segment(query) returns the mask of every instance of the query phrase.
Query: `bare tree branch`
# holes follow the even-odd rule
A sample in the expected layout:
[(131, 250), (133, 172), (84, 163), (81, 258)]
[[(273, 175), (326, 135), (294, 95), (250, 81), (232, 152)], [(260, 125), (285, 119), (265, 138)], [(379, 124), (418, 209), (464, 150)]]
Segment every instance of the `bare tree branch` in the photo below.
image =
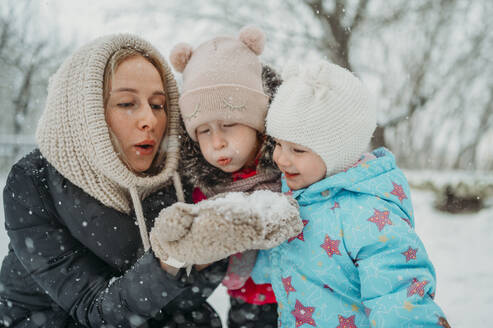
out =
[(353, 21), (350, 26), (350, 30), (352, 31), (358, 27), (363, 20), (363, 19), (365, 16), (366, 11), (368, 4), (368, 0), (360, 0), (356, 10), (356, 13), (354, 18)]
[(401, 122), (408, 119), (414, 115), (417, 110), (424, 108), (426, 104), (433, 96), (433, 94), (437, 92), (437, 88), (425, 95), (423, 91), (423, 82), (427, 76), (432, 71), (430, 66), (433, 64), (431, 60), (432, 54), (439, 45), (437, 41), (444, 26), (446, 26), (445, 22), (450, 19), (450, 11), (452, 4), (449, 0), (442, 0), (442, 4), (446, 4), (445, 5), (440, 12), (439, 18), (433, 27), (429, 34), (423, 55), (419, 62), (419, 64), (416, 68), (411, 79), (410, 94), (410, 100), (406, 112), (391, 119), (384, 124), (385, 127), (394, 127)]
[[(442, 135), (449, 129), (459, 129), (462, 121), (471, 127), (471, 119), (476, 120), (486, 109), (482, 101), (473, 100), (467, 88), (474, 85), (473, 93), (486, 88), (493, 75), (493, 63), (490, 54), (493, 49), (493, 21), (489, 19), (493, 13), (493, 2), (486, 0), (467, 2), (460, 0), (405, 0), (381, 1), (359, 0), (295, 0), (275, 1), (278, 6), (274, 11), (271, 1), (253, 0), (236, 7), (234, 1), (218, 0), (205, 6), (200, 1), (190, 1), (187, 8), (177, 4), (168, 11), (178, 19), (207, 22), (219, 29), (225, 26), (237, 28), (253, 21), (260, 25), (280, 51), (280, 56), (293, 52), (315, 54), (329, 57), (333, 62), (350, 69), (354, 67), (363, 78), (370, 77), (388, 119), (382, 115), (378, 133), (384, 143), (386, 133), (409, 143), (410, 150), (396, 150), (400, 157), (412, 164), (430, 165), (429, 159), (433, 158), (433, 165), (440, 165), (440, 153), (450, 156), (453, 142), (456, 148), (464, 147), (478, 139), (484, 140), (493, 123), (484, 123), (479, 127), (478, 135), (469, 134), (459, 142), (454, 137), (444, 141), (437, 141), (437, 136)], [(145, 10), (162, 11), (163, 5), (158, 2), (148, 2)], [(463, 108), (475, 105), (474, 118), (468, 117)], [(429, 129), (424, 128), (419, 119), (434, 119)], [(447, 157), (442, 164), (450, 167), (456, 159)], [(390, 140), (389, 147), (402, 147), (402, 142)], [(269, 20), (251, 14), (269, 12)], [(367, 47), (376, 52), (370, 60), (365, 52)], [(419, 137), (414, 130), (419, 130)]]

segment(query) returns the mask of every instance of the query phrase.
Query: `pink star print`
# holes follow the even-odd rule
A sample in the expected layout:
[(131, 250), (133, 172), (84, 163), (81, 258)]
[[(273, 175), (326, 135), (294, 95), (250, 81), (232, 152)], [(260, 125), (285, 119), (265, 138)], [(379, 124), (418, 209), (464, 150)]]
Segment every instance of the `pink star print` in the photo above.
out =
[(402, 203), (403, 200), (408, 198), (404, 192), (402, 186), (393, 182), (392, 183), (394, 188), (390, 193), (396, 196), (397, 196), (401, 203)]
[[(288, 243), (292, 242), (294, 239), (298, 239), (302, 241), (304, 241), (304, 238), (303, 231), (300, 234), (294, 237), (292, 237), (288, 239)], [(307, 225), (309, 221), (307, 220), (302, 220), (304, 226), (303, 229)]]
[(288, 296), (290, 292), (294, 292), (297, 290), (292, 286), (291, 281), (292, 277), (290, 275), (289, 277), (283, 278), (282, 277), (282, 282), (284, 286), (284, 288), (287, 293)]
[(418, 250), (419, 249), (413, 249), (409, 246), (408, 250), (404, 252), (400, 253), (403, 254), (406, 258), (406, 263), (410, 261), (411, 260), (416, 259), (416, 254)]
[(315, 310), (315, 307), (306, 307), (298, 300), (296, 300), (295, 309), (291, 312), (294, 317), (295, 317), (296, 321), (296, 327), (300, 327), (304, 324), (308, 324), (313, 326), (316, 327), (316, 324), (312, 316)]
[(407, 293), (407, 297), (409, 297), (415, 294), (417, 294), (422, 297), (424, 296), (424, 287), (430, 282), (428, 281), (420, 281), (416, 278), (413, 278), (413, 282), (411, 284), (408, 288)]
[(337, 255), (341, 255), (341, 254), (338, 248), (339, 246), (340, 240), (331, 240), (329, 236), (327, 235), (326, 234), (324, 243), (320, 245), (327, 253), (329, 257), (331, 257), (335, 254)]
[(336, 208), (340, 208), (340, 206), (338, 202), (334, 202), (334, 204), (332, 208), (331, 209), (331, 210), (335, 210)]
[(346, 318), (341, 315), (338, 315), (339, 323), (339, 325), (335, 328), (357, 328), (357, 327), (354, 322), (355, 318), (355, 315), (349, 316), (351, 317)]
[(381, 231), (387, 224), (392, 226), (392, 222), (389, 218), (389, 211), (380, 211), (376, 209), (373, 210), (375, 211), (374, 215), (369, 218), (368, 221), (375, 223), (377, 226), (379, 231)]

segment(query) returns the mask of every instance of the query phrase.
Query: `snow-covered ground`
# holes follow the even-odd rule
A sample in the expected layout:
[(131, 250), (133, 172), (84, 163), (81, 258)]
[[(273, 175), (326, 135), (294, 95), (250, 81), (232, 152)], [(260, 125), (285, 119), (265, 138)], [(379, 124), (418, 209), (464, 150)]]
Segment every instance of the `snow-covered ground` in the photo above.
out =
[[(490, 327), (489, 313), (493, 308), (493, 257), (490, 252), (493, 244), (493, 205), (476, 214), (451, 215), (434, 210), (432, 206), (433, 194), (429, 192), (418, 190), (412, 190), (412, 196), (415, 208), (416, 228), (426, 247), (429, 255), (435, 266), (438, 280), (436, 299), (437, 303), (442, 307), (452, 327)], [(209, 300), (222, 316), (223, 322), (228, 309), (228, 299), (224, 288), (220, 287), (211, 296)], [(4, 256), (7, 251), (8, 239), (5, 233), (4, 229), (0, 227), (0, 257)], [(0, 204), (0, 222), (3, 226), (3, 200)], [(0, 178), (0, 186), (2, 190), (5, 179), (5, 173)]]

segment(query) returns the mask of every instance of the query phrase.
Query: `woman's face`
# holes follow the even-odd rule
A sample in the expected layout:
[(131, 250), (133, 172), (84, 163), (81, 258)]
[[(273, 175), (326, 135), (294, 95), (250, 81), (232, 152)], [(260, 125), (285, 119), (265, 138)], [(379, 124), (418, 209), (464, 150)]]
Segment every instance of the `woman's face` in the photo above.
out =
[(165, 94), (162, 81), (158, 70), (148, 61), (141, 56), (135, 56), (124, 60), (117, 68), (111, 79), (109, 96), (105, 110), (107, 124), (117, 138), (126, 161), (132, 170), (140, 173), (149, 169), (163, 138), (167, 123), (167, 116), (165, 110)]

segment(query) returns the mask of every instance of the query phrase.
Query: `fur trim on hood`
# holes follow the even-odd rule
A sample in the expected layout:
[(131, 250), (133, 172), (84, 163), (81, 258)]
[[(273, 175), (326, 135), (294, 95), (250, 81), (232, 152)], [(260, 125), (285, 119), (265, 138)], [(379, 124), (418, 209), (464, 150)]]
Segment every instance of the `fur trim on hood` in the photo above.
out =
[[(191, 139), (186, 133), (182, 140), (181, 155), (181, 159), (180, 175), (189, 183), (207, 193), (213, 186), (220, 185), (231, 182), (231, 173), (224, 172), (218, 168), (211, 165), (205, 160), (200, 151), (199, 144)], [(272, 138), (266, 136), (261, 148), (261, 155), (257, 169), (260, 172), (270, 174), (281, 174), (272, 159), (272, 155), (274, 150), (275, 144)], [(269, 96), (269, 105), (272, 100), (276, 92), (282, 81), (279, 75), (269, 66), (263, 64), (262, 69), (262, 75), (263, 87), (265, 94)]]

